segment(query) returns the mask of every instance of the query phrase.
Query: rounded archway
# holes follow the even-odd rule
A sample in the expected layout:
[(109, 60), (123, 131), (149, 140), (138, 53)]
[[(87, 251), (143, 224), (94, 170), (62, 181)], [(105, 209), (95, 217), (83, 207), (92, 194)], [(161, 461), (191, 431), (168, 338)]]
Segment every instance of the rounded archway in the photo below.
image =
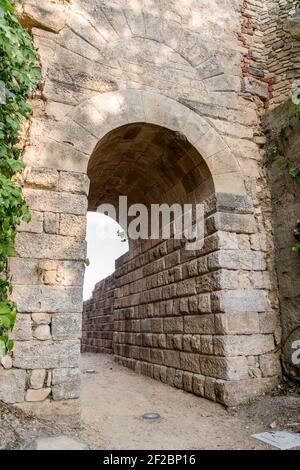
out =
[(210, 172), (205, 162), (199, 153), (188, 141), (184, 135), (161, 126), (139, 122), (125, 125), (111, 131), (102, 138), (96, 147), (90, 159), (87, 172), (90, 180), (89, 203), (89, 210), (96, 210), (101, 203), (110, 203), (117, 205), (119, 196), (126, 195), (130, 204), (138, 203), (147, 205), (165, 203), (169, 204), (201, 201), (214, 192), (214, 183)]
[(63, 170), (70, 170), (85, 173), (89, 164), (90, 156), (101, 139), (111, 132), (122, 126), (139, 123), (151, 124), (162, 127), (183, 135), (186, 139), (198, 152), (205, 162), (212, 176), (216, 193), (224, 193), (244, 196), (246, 193), (244, 181), (237, 161), (226, 141), (217, 131), (209, 121), (185, 106), (165, 96), (144, 91), (129, 89), (96, 95), (77, 106), (72, 110), (56, 125), (49, 135), (51, 141), (64, 142), (63, 158), (57, 160), (57, 155), (53, 151), (53, 144), (45, 145), (42, 153), (33, 153), (26, 156), (26, 163), (42, 166), (50, 166)]

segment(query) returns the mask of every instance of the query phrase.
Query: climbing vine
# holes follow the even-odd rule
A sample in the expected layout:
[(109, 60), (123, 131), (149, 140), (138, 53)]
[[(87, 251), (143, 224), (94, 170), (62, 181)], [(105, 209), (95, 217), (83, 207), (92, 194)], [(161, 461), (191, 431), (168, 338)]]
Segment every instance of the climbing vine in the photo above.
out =
[(16, 315), (16, 304), (9, 299), (12, 289), (7, 268), (7, 260), (13, 253), (17, 226), (21, 221), (30, 222), (30, 215), (19, 185), (16, 180), (16, 174), (24, 167), (20, 159), (21, 151), (18, 146), (20, 126), (24, 118), (28, 118), (31, 114), (31, 109), (27, 102), (29, 97), (40, 79), (40, 73), (34, 48), (30, 35), (19, 23), (15, 15), (15, 8), (10, 0), (0, 0), (0, 358), (13, 348), (13, 341), (8, 337), (14, 326)]
[[(275, 137), (273, 141), (268, 148), (268, 155), (272, 158), (276, 157), (280, 159), (281, 166), (286, 169), (291, 177), (295, 180), (300, 180), (300, 168), (296, 162), (285, 156), (284, 151), (288, 144), (290, 135), (300, 124), (300, 90), (297, 90), (292, 97), (292, 101), (294, 105), (294, 109), (289, 115), (285, 123), (277, 129)], [(300, 253), (300, 216), (294, 228), (294, 235), (296, 242), (292, 247), (293, 251)], [(295, 156), (297, 161), (299, 156)]]

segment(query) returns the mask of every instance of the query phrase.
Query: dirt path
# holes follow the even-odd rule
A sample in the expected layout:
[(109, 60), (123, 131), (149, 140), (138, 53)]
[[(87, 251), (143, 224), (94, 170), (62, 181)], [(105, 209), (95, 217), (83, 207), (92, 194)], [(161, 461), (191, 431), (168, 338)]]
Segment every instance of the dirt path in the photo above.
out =
[[(114, 363), (112, 357), (105, 355), (100, 355), (86, 353), (82, 357), (83, 384), (81, 405), (83, 430), (82, 437), (92, 447), (98, 449), (163, 449), (257, 449), (265, 447), (250, 437), (253, 432), (258, 432), (266, 429), (236, 416), (229, 414), (222, 406), (173, 388), (149, 378), (137, 375), (133, 372)], [(141, 416), (146, 412), (158, 412), (162, 417), (159, 422), (147, 422)], [(85, 373), (89, 369), (95, 369), (95, 374)]]
[[(80, 400), (65, 402), (40, 402), (40, 414), (35, 403), (35, 410), (39, 416), (29, 415), (29, 406), (11, 407), (0, 403), (0, 449), (19, 449), (29, 444), (39, 436), (43, 437), (64, 435), (85, 441), (93, 449), (119, 450), (130, 449), (162, 450), (183, 449), (260, 449), (269, 447), (251, 438), (251, 434), (271, 430), (300, 432), (300, 392), (298, 388), (290, 388), (283, 385), (272, 395), (265, 396), (250, 404), (227, 411), (220, 405), (173, 388), (146, 377), (140, 376), (125, 368), (115, 364), (111, 356), (96, 354), (83, 354), (82, 359), (82, 396)], [(162, 420), (155, 422), (147, 422), (141, 417), (144, 413), (153, 411), (160, 413)], [(94, 374), (86, 373), (88, 369), (96, 370)]]

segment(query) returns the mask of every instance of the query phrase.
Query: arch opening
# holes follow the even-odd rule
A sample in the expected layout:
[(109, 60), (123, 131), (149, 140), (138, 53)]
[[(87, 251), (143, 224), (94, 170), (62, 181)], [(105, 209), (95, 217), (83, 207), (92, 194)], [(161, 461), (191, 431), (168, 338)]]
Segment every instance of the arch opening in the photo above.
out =
[[(100, 206), (111, 204), (115, 209), (115, 216), (119, 223), (119, 197), (127, 196), (127, 207), (138, 204), (150, 210), (148, 214), (150, 219), (152, 205), (182, 206), (186, 204), (195, 205), (205, 201), (214, 194), (214, 185), (212, 176), (203, 158), (183, 134), (158, 125), (140, 122), (120, 126), (107, 133), (96, 146), (89, 161), (87, 173), (90, 180), (90, 187), (88, 197), (88, 210), (92, 213), (98, 212)], [(85, 302), (84, 307), (82, 350), (86, 352), (118, 353), (118, 348), (124, 347), (130, 356), (130, 346), (126, 344), (131, 327), (125, 324), (123, 332), (127, 339), (122, 338), (120, 343), (113, 341), (112, 331), (115, 339), (120, 329), (118, 318), (128, 317), (129, 321), (132, 315), (144, 315), (148, 307), (156, 309), (162, 308), (166, 309), (166, 302), (158, 302), (156, 298), (151, 306), (147, 299), (154, 287), (160, 285), (166, 287), (179, 280), (177, 274), (181, 269), (178, 249), (183, 247), (183, 239), (174, 239), (174, 232), (170, 231), (170, 238), (166, 239), (159, 234), (155, 239), (151, 239), (150, 225), (146, 238), (133, 239), (128, 232), (129, 252), (118, 259), (116, 271), (106, 278), (98, 279), (91, 298)], [(128, 274), (131, 269), (130, 260), (136, 260), (137, 253), (150, 259), (135, 272)], [(165, 271), (164, 249), (175, 259), (169, 262), (169, 269)], [(105, 259), (107, 253), (106, 244), (99, 244), (99, 254)], [(158, 272), (150, 267), (155, 257), (160, 265)], [(124, 311), (124, 297), (130, 297), (129, 302)], [(175, 214), (171, 213), (170, 226), (174, 220)], [(156, 246), (156, 253), (151, 253)], [(145, 334), (152, 334), (150, 329)], [(132, 301), (131, 296), (137, 297)], [(121, 267), (124, 263), (125, 271)]]
[(107, 203), (118, 204), (118, 196), (127, 195), (129, 204), (141, 203), (146, 205), (164, 203), (183, 203), (189, 200), (194, 202), (203, 200), (214, 192), (214, 185), (209, 169), (197, 150), (187, 140), (184, 135), (161, 126), (139, 122), (125, 125), (111, 131), (102, 138), (96, 147), (90, 159), (87, 172), (90, 179), (89, 210), (96, 210), (101, 203)]

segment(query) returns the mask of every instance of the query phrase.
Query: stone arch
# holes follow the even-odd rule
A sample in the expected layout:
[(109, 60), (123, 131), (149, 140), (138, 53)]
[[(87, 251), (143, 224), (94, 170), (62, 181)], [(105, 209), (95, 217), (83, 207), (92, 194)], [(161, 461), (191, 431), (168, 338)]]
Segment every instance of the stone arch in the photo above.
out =
[[(4, 371), (0, 368), (0, 398), (13, 402), (51, 397), (55, 400), (75, 398), (79, 395), (80, 326), (82, 310), (82, 284), (85, 254), (85, 233), (88, 187), (87, 171), (91, 156), (100, 141), (116, 129), (141, 123), (160, 127), (184, 137), (196, 150), (212, 176), (214, 193), (205, 200), (207, 228), (205, 247), (197, 253), (187, 253), (171, 241), (135, 248), (117, 262), (116, 359), (123, 364), (158, 379), (197, 394), (228, 404), (235, 404), (273, 387), (280, 373), (276, 351), (279, 342), (276, 292), (272, 285), (271, 249), (265, 238), (269, 231), (262, 220), (263, 196), (259, 170), (261, 138), (255, 139), (260, 115), (255, 103), (249, 101), (251, 90), (245, 94), (241, 70), (244, 64), (244, 41), (240, 35), (241, 13), (232, 2), (213, 2), (181, 2), (149, 1), (146, 9), (138, 0), (101, 1), (75, 0), (70, 3), (42, 1), (38, 6), (27, 0), (22, 7), (24, 24), (31, 27), (43, 69), (44, 87), (34, 101), (34, 117), (24, 159), (28, 167), (24, 175), (24, 194), (32, 212), (32, 223), (20, 227), (16, 242), (16, 251), (10, 262), (18, 311), (12, 369)], [(137, 344), (132, 344), (132, 333), (141, 333)], [(269, 95), (266, 82), (257, 92)], [(154, 285), (169, 281), (169, 275), (174, 281), (169, 285)], [(160, 337), (162, 325), (167, 332), (165, 338)], [(207, 22), (206, 9), (213, 12)], [(179, 257), (180, 261), (176, 266), (169, 265)], [(150, 328), (151, 337), (143, 338)], [(126, 297), (133, 301), (129, 306)]]
[[(249, 379), (253, 354), (265, 361), (265, 355), (273, 354), (274, 344), (273, 329), (267, 329), (264, 320), (270, 306), (263, 279), (255, 274), (267, 271), (261, 246), (251, 251), (249, 238), (259, 236), (251, 200), (246, 193), (243, 179), (235, 158), (223, 139), (209, 121), (176, 101), (159, 94), (129, 89), (94, 96), (74, 108), (47, 130), (44, 140), (37, 147), (29, 146), (25, 158), (31, 167), (24, 175), (25, 185), (24, 193), (34, 217), (30, 225), (21, 228), (16, 241), (16, 252), (10, 263), (14, 284), (14, 299), (18, 302), (20, 327), (16, 328), (12, 371), (8, 374), (13, 384), (19, 380), (17, 401), (30, 400), (37, 392), (27, 391), (28, 383), (33, 383), (36, 369), (43, 370), (40, 397), (51, 395), (56, 400), (75, 398), (79, 395), (79, 378), (80, 328), (82, 305), (83, 261), (85, 257), (85, 230), (88, 191), (87, 172), (90, 159), (104, 138), (122, 127), (139, 125), (157, 127), (178, 136), (196, 152), (211, 177), (213, 190), (204, 201), (206, 227), (205, 244), (200, 250), (188, 252), (179, 240), (147, 240), (141, 244), (135, 244), (129, 252), (117, 261), (115, 277), (114, 332), (115, 357), (118, 362), (137, 371), (199, 395), (228, 404), (237, 403), (258, 392), (272, 388), (276, 382), (276, 376)], [(250, 245), (247, 250), (240, 249), (246, 241)]]
[(87, 157), (82, 155), (81, 171), (86, 171), (89, 156), (99, 141), (109, 132), (124, 125), (141, 122), (160, 126), (181, 134), (194, 146), (204, 160), (211, 173), (214, 182), (215, 192), (245, 195), (245, 186), (239, 167), (234, 155), (224, 139), (208, 121), (183, 105), (162, 95), (136, 90), (125, 90), (97, 95), (79, 105), (62, 120), (50, 134), (50, 138), (60, 142), (66, 142), (67, 135), (70, 144)]

